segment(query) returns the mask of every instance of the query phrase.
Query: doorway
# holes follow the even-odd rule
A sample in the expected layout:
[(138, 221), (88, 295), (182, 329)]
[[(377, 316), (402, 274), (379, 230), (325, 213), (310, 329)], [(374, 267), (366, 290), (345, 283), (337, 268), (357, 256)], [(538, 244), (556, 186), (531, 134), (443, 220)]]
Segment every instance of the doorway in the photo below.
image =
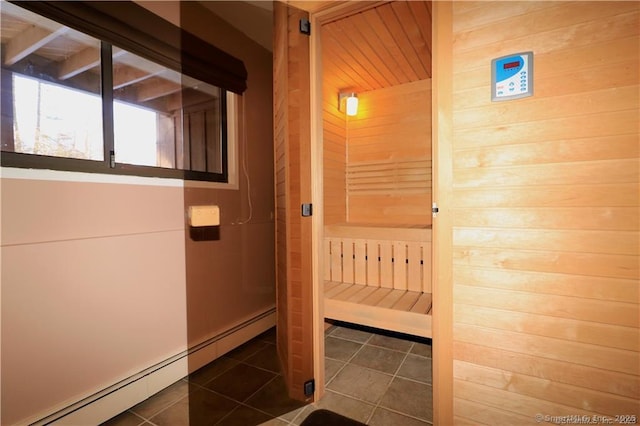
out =
[[(309, 303), (312, 323), (308, 333), (300, 335), (311, 338), (311, 353), (300, 352), (301, 346), (282, 339), (281, 350), (303, 358), (312, 358), (313, 369), (309, 376), (315, 378), (314, 398), (317, 402), (325, 392), (324, 328), (325, 324), (325, 275), (330, 264), (325, 261), (325, 207), (336, 201), (339, 210), (344, 205), (343, 223), (349, 224), (347, 195), (325, 200), (324, 135), (325, 129), (323, 116), (327, 100), (337, 103), (340, 94), (324, 88), (322, 65), (323, 61), (322, 28), (324, 24), (383, 5), (389, 2), (346, 2), (336, 5), (328, 2), (308, 3), (293, 2), (310, 12), (310, 16), (288, 5), (288, 29), (280, 26), (280, 35), (288, 34), (289, 39), (282, 38), (284, 47), (274, 50), (274, 64), (283, 72), (274, 77), (274, 86), (286, 81), (288, 86), (276, 88), (277, 107), (282, 106), (284, 115), (276, 116), (276, 123), (282, 123), (281, 141), (276, 137), (276, 152), (285, 153), (277, 157), (276, 170), (282, 169), (282, 196), (284, 216), (277, 221), (282, 223), (282, 242), (290, 241), (286, 230), (290, 224), (288, 218), (300, 214), (300, 205), (290, 201), (313, 201), (313, 215), (305, 219), (310, 232), (309, 248), (299, 253), (309, 255), (310, 277), (310, 286), (304, 286), (311, 298), (302, 298)], [(416, 306), (432, 305), (433, 311), (430, 320), (429, 333), (433, 333), (434, 393), (434, 423), (452, 421), (452, 397), (453, 369), (452, 365), (451, 216), (441, 214), (450, 210), (451, 176), (451, 73), (452, 29), (451, 4), (444, 2), (434, 2), (431, 9), (433, 21), (431, 116), (435, 117), (432, 121), (432, 197), (440, 206), (441, 216), (433, 219), (432, 245), (438, 249), (425, 256), (425, 244), (417, 250), (414, 244), (404, 244), (405, 263), (415, 266), (414, 253), (421, 252), (421, 260), (432, 259), (432, 271), (416, 273), (415, 268), (397, 267), (395, 256), (391, 256), (392, 280), (405, 280), (406, 276), (421, 277), (421, 289), (424, 294), (424, 277), (432, 277), (432, 301), (425, 293)], [(284, 301), (279, 307), (279, 325), (306, 324), (291, 316), (287, 304), (291, 298), (279, 294), (278, 299)], [(310, 20), (313, 33), (310, 42), (301, 41), (298, 35), (298, 18)], [(417, 233), (415, 227), (427, 228), (427, 223), (414, 222), (414, 217), (400, 222), (408, 233), (403, 234), (403, 242)], [(286, 166), (291, 153), (304, 160), (306, 165), (300, 170)], [(306, 192), (299, 192), (298, 186), (290, 189), (295, 180), (308, 179)], [(362, 277), (362, 265), (354, 265), (353, 270), (347, 269), (347, 275)], [(305, 123), (305, 117), (311, 117), (310, 128), (300, 128), (291, 123)], [(339, 118), (337, 128), (346, 128), (346, 120), (335, 113), (332, 118)], [(292, 288), (284, 281), (277, 286), (287, 293)], [(424, 220), (429, 217), (431, 206), (427, 205), (422, 211)], [(345, 246), (354, 250), (361, 245), (353, 241)], [(284, 249), (279, 255), (282, 260), (292, 252)], [(288, 147), (288, 137), (296, 144), (292, 152)], [(388, 232), (387, 222), (374, 223)], [(311, 135), (308, 143), (298, 144), (307, 134)], [(309, 103), (298, 97), (310, 93)], [(369, 277), (376, 268), (367, 269), (364, 276)], [(392, 232), (399, 233), (402, 227), (392, 226)], [(391, 213), (397, 204), (392, 203), (386, 211)], [(339, 51), (333, 59), (344, 58), (344, 54)], [(391, 244), (391, 253), (397, 253), (397, 247)], [(340, 256), (353, 259), (348, 251)], [(302, 389), (302, 381), (294, 381), (296, 386)], [(310, 105), (308, 112), (299, 106)], [(357, 56), (363, 61), (364, 57), (361, 51)], [(285, 144), (278, 152), (278, 143)], [(344, 176), (344, 191), (348, 187)], [(282, 120), (288, 113), (290, 120)], [(413, 324), (411, 320), (399, 323)], [(344, 264), (340, 274), (344, 276)], [(428, 327), (417, 327), (423, 331)], [(336, 130), (335, 122), (331, 129)]]
[[(312, 124), (312, 138), (323, 142), (315, 150), (320, 162), (322, 182), (313, 200), (322, 199), (316, 245), (318, 273), (317, 281), (322, 310), (318, 323), (328, 318), (344, 330), (366, 330), (409, 342), (417, 336), (431, 337), (432, 178), (431, 109), (432, 42), (431, 3), (394, 1), (349, 5), (312, 15), (312, 27), (319, 32), (311, 46), (312, 60), (311, 70), (321, 70), (312, 81), (312, 91), (322, 102), (312, 100), (312, 113), (317, 125)], [(323, 357), (340, 336), (330, 335), (319, 356), (326, 364), (327, 377), (321, 380), (320, 387), (336, 379), (329, 374), (336, 359)], [(341, 94), (357, 93), (360, 108), (355, 116), (347, 116), (340, 102)]]

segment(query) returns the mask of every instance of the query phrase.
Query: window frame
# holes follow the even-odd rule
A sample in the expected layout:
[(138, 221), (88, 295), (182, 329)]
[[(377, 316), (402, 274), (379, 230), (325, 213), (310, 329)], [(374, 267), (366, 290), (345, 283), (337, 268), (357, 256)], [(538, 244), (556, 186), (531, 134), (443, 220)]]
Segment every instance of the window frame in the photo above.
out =
[[(39, 15), (75, 29), (100, 40), (100, 53), (101, 91), (103, 134), (103, 161), (4, 151), (0, 154), (0, 166), (10, 167), (150, 177), (167, 178), (235, 185), (235, 168), (229, 154), (235, 155), (235, 149), (229, 150), (229, 143), (235, 143), (236, 132), (228, 128), (236, 124), (235, 109), (229, 110), (227, 99), (231, 91), (240, 94), (246, 89), (246, 70), (243, 63), (200, 39), (166, 21), (149, 11), (131, 2), (116, 2), (119, 6), (132, 12), (128, 14), (122, 9), (112, 10), (112, 2), (89, 1), (65, 2), (37, 2), (11, 1), (19, 6)], [(110, 31), (118, 35), (127, 34), (121, 39), (130, 41), (118, 46), (168, 68), (202, 81), (202, 69), (211, 66), (212, 61), (196, 63), (193, 52), (186, 52), (168, 44), (166, 38), (154, 39), (153, 34), (179, 33), (178, 45), (187, 39), (198, 48), (217, 54), (214, 58), (222, 61), (222, 70), (217, 70), (205, 81), (220, 88), (219, 102), (221, 139), (222, 173), (138, 165), (115, 162), (114, 139), (112, 42), (106, 41), (102, 35)], [(156, 27), (151, 36), (143, 29), (132, 32), (123, 31), (122, 15), (131, 19), (149, 16), (144, 22)], [(218, 75), (232, 67), (241, 79), (225, 88), (219, 84), (229, 77), (219, 79)], [(87, 17), (99, 15), (98, 31), (86, 32)], [(2, 68), (3, 93), (7, 84), (12, 84), (12, 71)], [(11, 111), (11, 127), (3, 125), (3, 139), (9, 131), (13, 140), (13, 111)], [(13, 99), (12, 87), (9, 96), (3, 96), (3, 109), (7, 106), (6, 99)], [(105, 5), (111, 12), (103, 14)], [(179, 51), (178, 66), (174, 62)], [(135, 22), (128, 22), (129, 27), (134, 27)], [(229, 141), (230, 132), (235, 140)], [(79, 21), (83, 24), (79, 26), (73, 24)], [(183, 60), (187, 61), (186, 66), (181, 65)], [(185, 68), (194, 71), (185, 73)], [(143, 46), (139, 51), (135, 46)]]

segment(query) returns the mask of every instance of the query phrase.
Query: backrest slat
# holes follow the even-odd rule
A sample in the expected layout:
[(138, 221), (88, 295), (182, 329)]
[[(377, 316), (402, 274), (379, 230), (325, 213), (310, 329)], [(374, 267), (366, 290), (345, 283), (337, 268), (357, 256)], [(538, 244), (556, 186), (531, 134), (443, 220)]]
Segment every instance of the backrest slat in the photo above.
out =
[(378, 238), (373, 239), (363, 238), (362, 233), (354, 232), (357, 238), (351, 238), (347, 235), (341, 236), (334, 235), (325, 237), (324, 246), (324, 274), (325, 280), (334, 282), (364, 285), (427, 293), (431, 293), (431, 241), (399, 240), (384, 239)]

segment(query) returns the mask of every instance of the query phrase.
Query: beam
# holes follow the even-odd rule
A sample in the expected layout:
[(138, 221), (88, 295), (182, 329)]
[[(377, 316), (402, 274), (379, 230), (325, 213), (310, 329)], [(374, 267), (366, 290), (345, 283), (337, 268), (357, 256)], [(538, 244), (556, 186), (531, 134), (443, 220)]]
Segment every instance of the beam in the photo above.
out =
[(128, 66), (124, 65), (114, 67), (113, 75), (113, 89), (116, 90), (145, 80), (154, 76), (154, 75), (142, 70)]
[(145, 80), (154, 76), (160, 75), (166, 71), (165, 67), (142, 58), (134, 54), (120, 55), (116, 56), (114, 53), (114, 71), (113, 84), (114, 90), (122, 88)]
[(92, 68), (99, 66), (100, 62), (100, 52), (98, 48), (92, 46), (84, 49), (61, 62), (58, 69), (58, 80), (66, 80)]
[(9, 66), (14, 64), (20, 60), (33, 53), (54, 39), (65, 33), (69, 29), (61, 24), (58, 28), (52, 31), (38, 27), (32, 26), (13, 38), (9, 41), (5, 50), (4, 66)]
[[(180, 85), (185, 88), (192, 88), (212, 96), (218, 96), (219, 92), (218, 88), (216, 88), (208, 84), (155, 63), (135, 55), (131, 54), (118, 59), (118, 62), (146, 72), (151, 76), (157, 76), (163, 79), (174, 83)], [(122, 87), (127, 84), (122, 84)]]
[(165, 80), (157, 79), (156, 80), (150, 81), (140, 84), (137, 88), (137, 95), (136, 99), (139, 103), (147, 101), (171, 94), (182, 90), (182, 85)]
[[(58, 80), (65, 80), (73, 77), (83, 72), (93, 68), (99, 66), (100, 62), (100, 50), (99, 46), (90, 46), (74, 54), (67, 59), (61, 62), (58, 66)], [(112, 55), (114, 60), (129, 53), (125, 50), (114, 47)]]

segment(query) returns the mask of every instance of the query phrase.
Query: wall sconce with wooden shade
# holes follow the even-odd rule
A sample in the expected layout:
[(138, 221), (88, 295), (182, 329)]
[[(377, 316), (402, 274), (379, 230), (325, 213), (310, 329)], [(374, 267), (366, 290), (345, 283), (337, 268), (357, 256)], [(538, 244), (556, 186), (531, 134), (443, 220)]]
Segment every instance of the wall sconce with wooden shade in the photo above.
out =
[(340, 92), (339, 95), (339, 110), (346, 113), (349, 116), (354, 116), (357, 114), (358, 106), (358, 98), (356, 92)]

